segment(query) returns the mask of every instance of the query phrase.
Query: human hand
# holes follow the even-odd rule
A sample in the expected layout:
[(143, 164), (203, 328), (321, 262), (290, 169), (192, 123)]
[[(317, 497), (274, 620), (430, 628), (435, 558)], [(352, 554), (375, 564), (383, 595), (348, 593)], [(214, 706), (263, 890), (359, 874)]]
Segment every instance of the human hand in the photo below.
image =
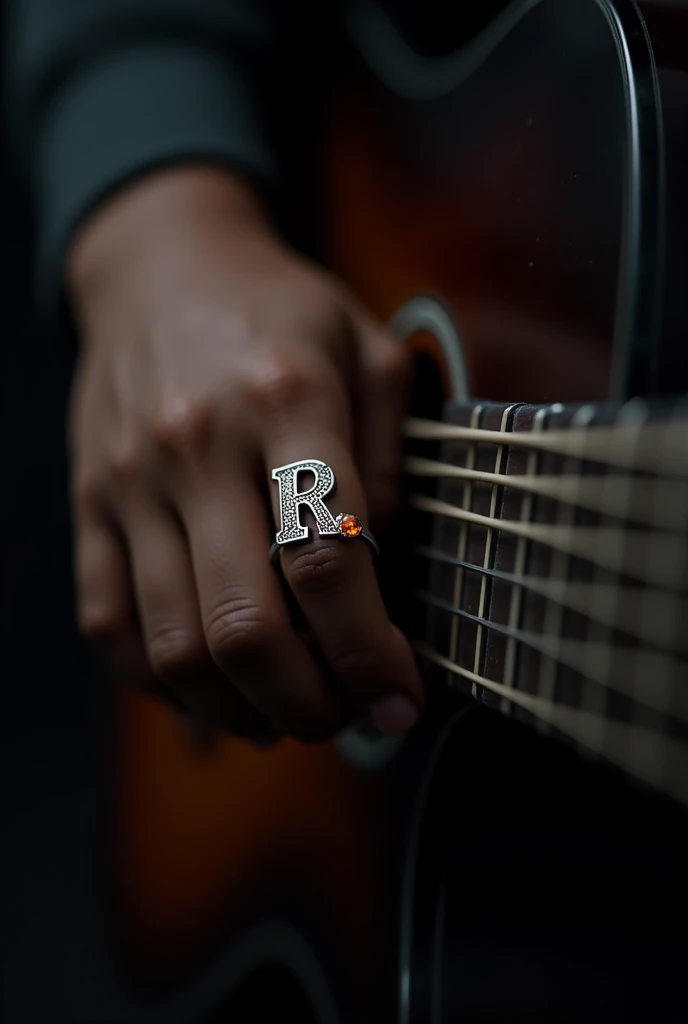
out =
[(153, 173), (106, 202), (78, 234), (67, 264), (68, 285), (81, 337), (81, 350), (71, 397), (69, 423), (78, 618), (84, 634), (102, 648), (119, 674), (165, 695), (207, 723), (251, 739), (287, 734), (307, 741), (330, 737), (355, 717), (367, 714), (382, 732), (401, 733), (413, 724), (423, 704), (421, 684), (409, 646), (387, 617), (368, 545), (323, 537), (285, 547), (280, 554), (286, 583), (303, 613), (314, 643), (307, 643), (294, 627), (280, 576), (267, 557), (279, 520), (277, 485), (269, 478), (272, 468), (311, 457), (331, 465), (337, 479), (336, 511), (351, 512), (373, 525), (388, 516), (396, 497), (405, 372), (402, 348), (360, 308), (339, 283), (279, 241), (252, 189), (223, 170), (188, 167)]

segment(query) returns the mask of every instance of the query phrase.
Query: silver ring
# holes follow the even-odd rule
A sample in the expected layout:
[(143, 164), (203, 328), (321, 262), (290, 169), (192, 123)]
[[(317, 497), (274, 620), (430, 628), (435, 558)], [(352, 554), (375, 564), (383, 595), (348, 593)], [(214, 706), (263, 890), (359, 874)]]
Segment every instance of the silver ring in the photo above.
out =
[[(379, 555), (379, 548), (373, 535), (356, 515), (349, 513), (341, 513), (334, 517), (323, 500), (336, 489), (335, 475), (331, 467), (321, 460), (305, 459), (272, 470), (271, 477), (278, 483), (279, 493), (280, 525), (269, 553), (270, 561), (276, 564), (280, 548), (292, 543), (309, 540), (309, 528), (301, 523), (299, 513), (302, 506), (307, 506), (313, 515), (319, 536), (331, 536), (347, 541), (362, 539), (368, 543), (377, 559)], [(299, 476), (304, 473), (311, 473), (315, 481), (303, 490), (299, 490)]]
[[(376, 561), (380, 556), (379, 547), (375, 538), (371, 532), (364, 527), (359, 532), (356, 536), (351, 537), (344, 533), (340, 533), (338, 536), (345, 540), (357, 539), (361, 539), (367, 542), (373, 552)], [(284, 545), (274, 541), (270, 548), (269, 554), (270, 560), (273, 564), (277, 564), (279, 552)], [(357, 519), (359, 517), (352, 517)]]

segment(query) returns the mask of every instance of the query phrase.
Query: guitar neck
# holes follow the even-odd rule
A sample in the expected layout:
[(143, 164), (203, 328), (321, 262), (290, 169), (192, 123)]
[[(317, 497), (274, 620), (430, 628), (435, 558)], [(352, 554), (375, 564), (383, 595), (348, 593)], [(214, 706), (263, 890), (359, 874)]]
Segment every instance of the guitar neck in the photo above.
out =
[(640, 781), (687, 803), (688, 797), (688, 497), (688, 403), (657, 407), (636, 401), (620, 406), (449, 405), (441, 422), (407, 420), (409, 501), (417, 516), (414, 577), (420, 627), (414, 646), (433, 676), (491, 706), (606, 759)]

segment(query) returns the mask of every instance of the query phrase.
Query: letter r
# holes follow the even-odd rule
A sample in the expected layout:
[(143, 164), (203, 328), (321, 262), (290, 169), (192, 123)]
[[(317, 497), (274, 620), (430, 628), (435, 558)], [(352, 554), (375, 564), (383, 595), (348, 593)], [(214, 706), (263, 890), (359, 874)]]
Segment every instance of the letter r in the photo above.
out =
[[(286, 465), (272, 470), (272, 479), (277, 481), (279, 489), (279, 502), (281, 522), (280, 529), (275, 538), (276, 544), (284, 544), (308, 538), (308, 527), (301, 524), (299, 516), (299, 507), (306, 504), (314, 515), (319, 535), (338, 535), (339, 531), (334, 518), (324, 502), (324, 498), (334, 490), (336, 485), (334, 473), (330, 466), (320, 460), (305, 460)], [(304, 491), (298, 491), (298, 480), (299, 474), (308, 470), (314, 474), (315, 480), (311, 487)]]

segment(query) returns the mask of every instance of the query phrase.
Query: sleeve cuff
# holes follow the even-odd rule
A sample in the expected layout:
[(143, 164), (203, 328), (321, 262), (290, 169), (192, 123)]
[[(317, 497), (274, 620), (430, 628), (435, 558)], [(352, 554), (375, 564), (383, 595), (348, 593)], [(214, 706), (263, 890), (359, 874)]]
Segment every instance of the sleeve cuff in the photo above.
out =
[(268, 143), (262, 115), (260, 93), (246, 68), (236, 60), (226, 61), (216, 52), (175, 42), (134, 44), (102, 55), (65, 82), (45, 112), (36, 160), (36, 192), (40, 196), (36, 282), (39, 317), (53, 320), (63, 307), (63, 264), (66, 247), (78, 224), (111, 192), (139, 174), (170, 163), (204, 160), (225, 163), (241, 169), (270, 192), (278, 185), (279, 173)]

